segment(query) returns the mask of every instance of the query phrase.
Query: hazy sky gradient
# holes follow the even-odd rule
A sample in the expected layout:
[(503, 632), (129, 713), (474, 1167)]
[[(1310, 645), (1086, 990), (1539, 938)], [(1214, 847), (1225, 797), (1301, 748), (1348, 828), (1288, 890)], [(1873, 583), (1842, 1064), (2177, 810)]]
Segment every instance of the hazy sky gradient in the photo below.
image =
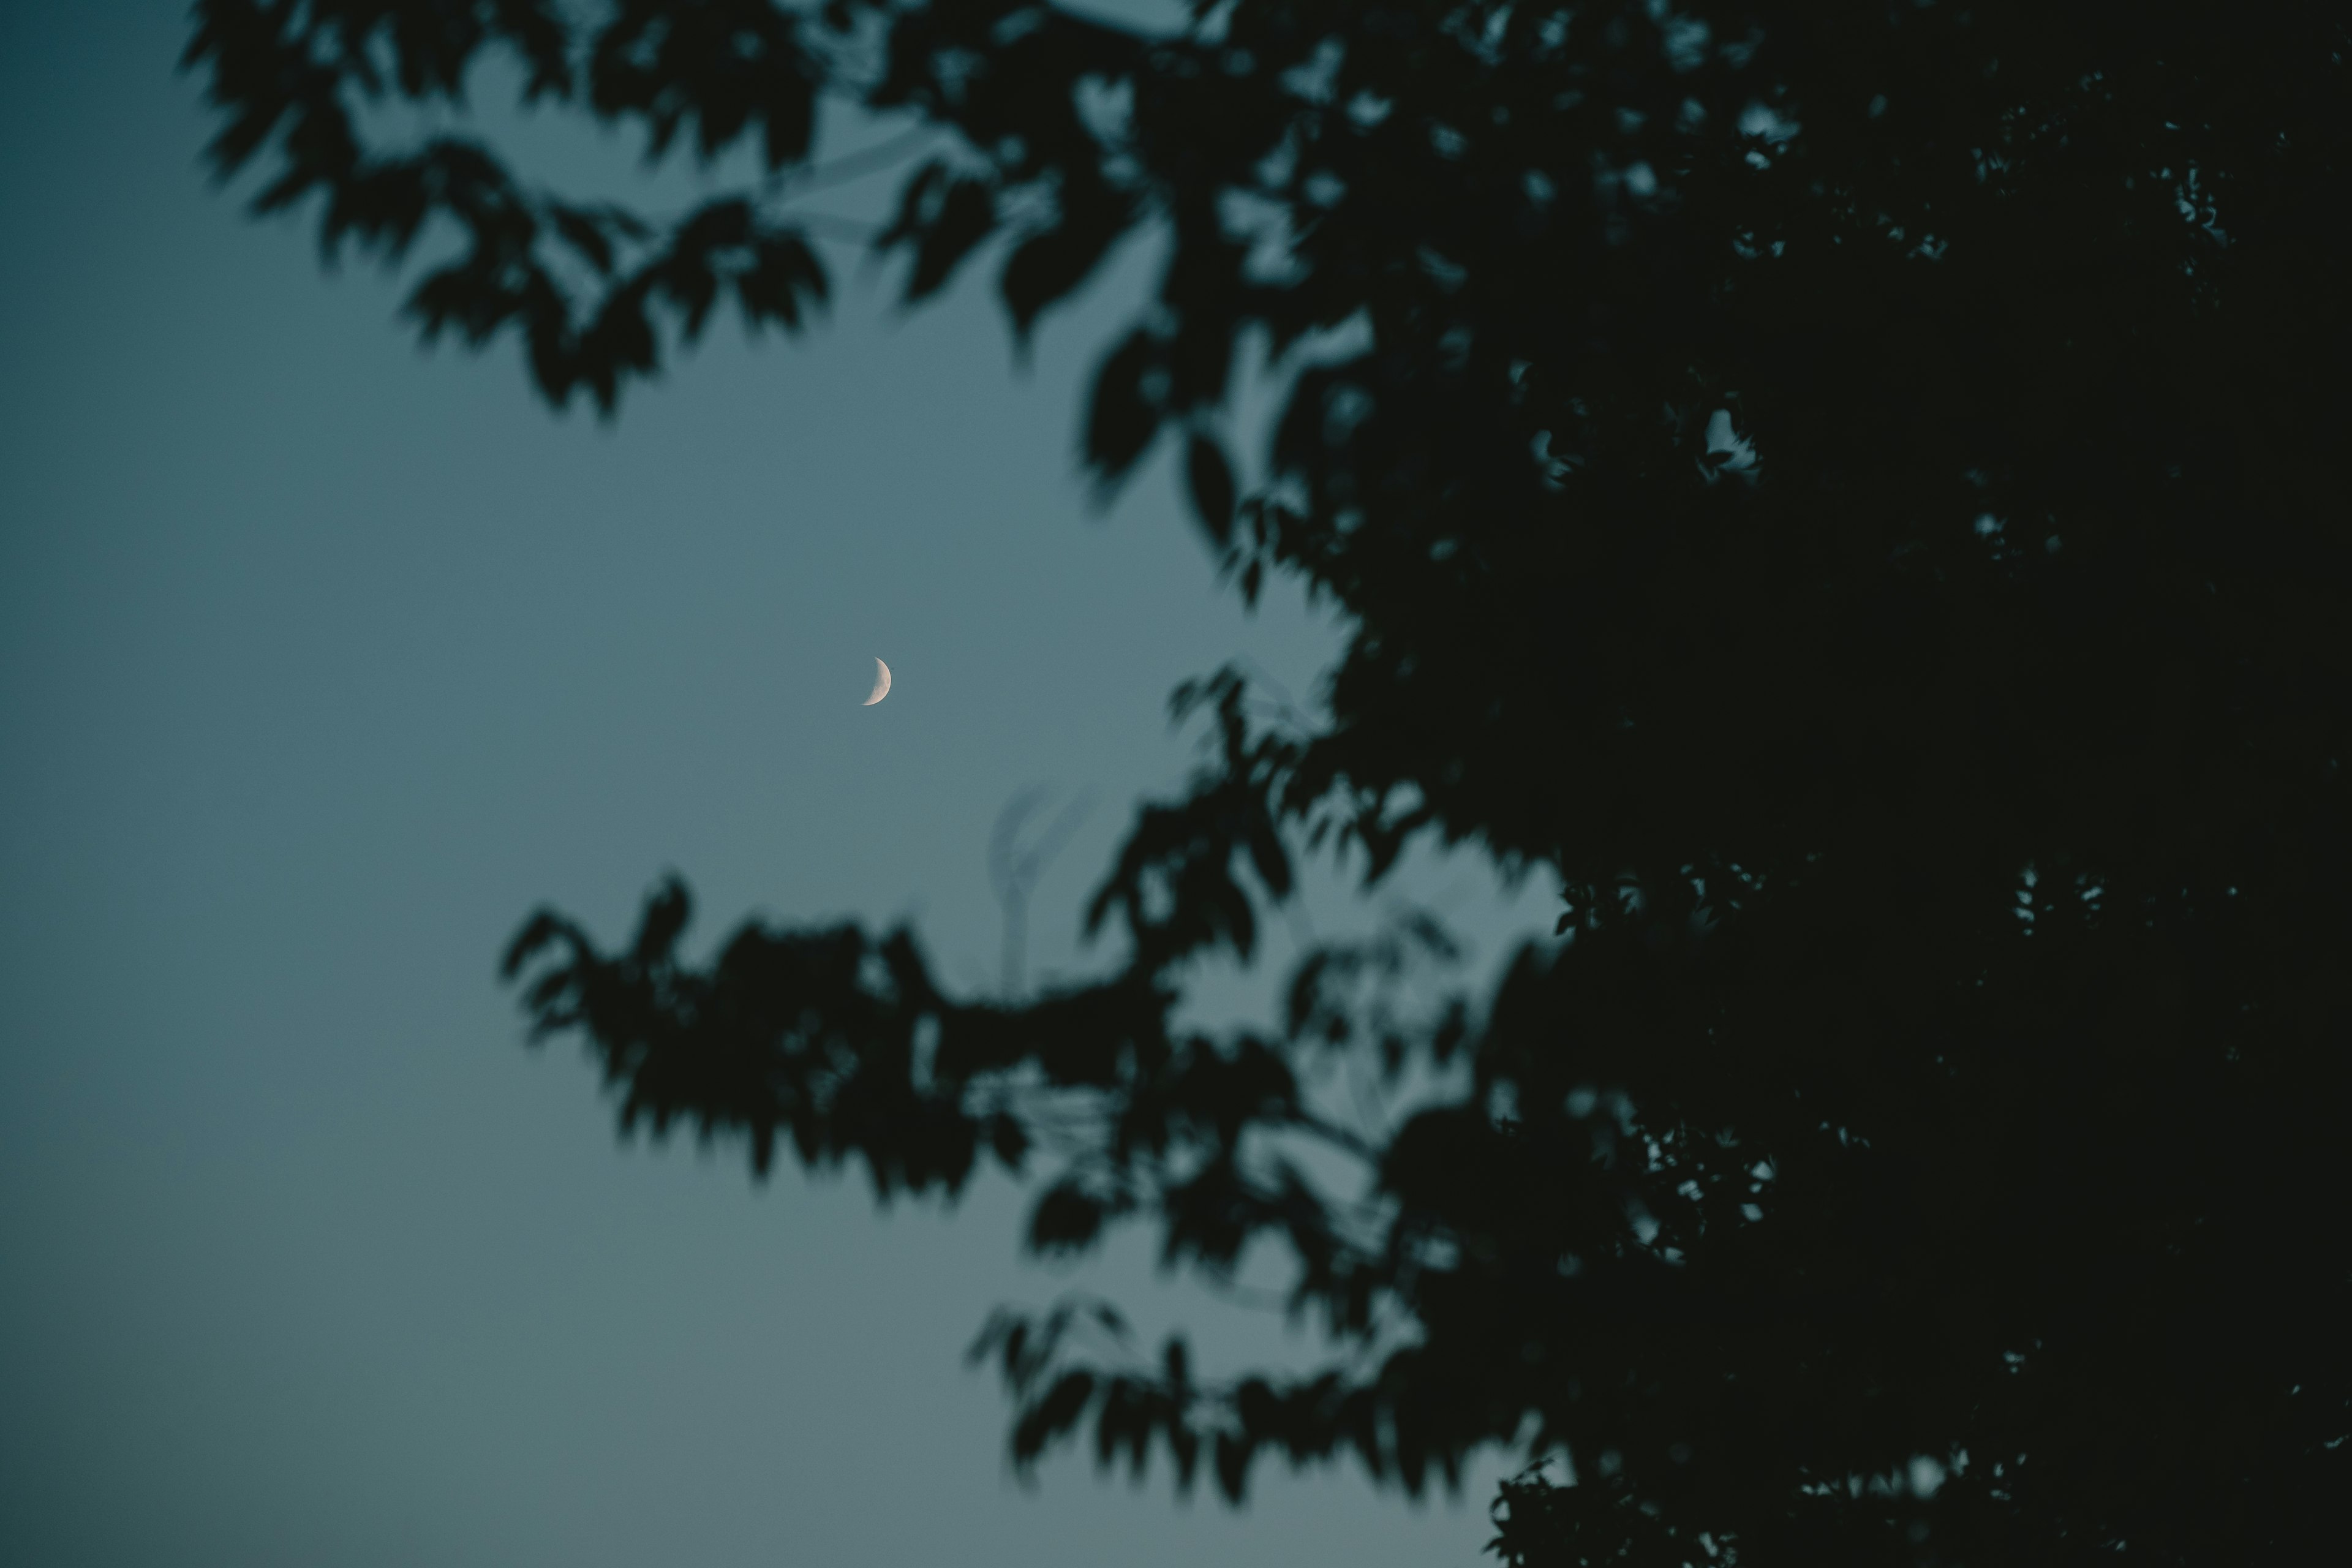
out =
[[(1352, 1474), (1262, 1477), (1250, 1511), (1171, 1502), (1164, 1469), (1138, 1495), (1066, 1456), (1024, 1493), (1005, 1471), (1000, 1390), (958, 1357), (994, 1301), (1043, 1301), (1065, 1282), (1016, 1261), (1012, 1194), (877, 1217), (861, 1181), (751, 1188), (739, 1150), (616, 1148), (609, 1109), (571, 1046), (527, 1054), (495, 954), (530, 907), (552, 900), (614, 936), (665, 868), (693, 880), (707, 942), (740, 916), (914, 918), (950, 981), (992, 984), (1001, 927), (983, 869), (990, 824), (1015, 790), (1040, 782), (1100, 803), (1036, 896), (1032, 971), (1076, 968), (1076, 911), (1140, 792), (1172, 787), (1192, 753), (1162, 706), (1172, 684), (1243, 653), (1306, 694), (1334, 634), (1281, 598), (1254, 619), (1223, 592), (1158, 463), (1107, 521), (1089, 521), (1071, 460), (1076, 388), (1142, 277), (1139, 258), (1046, 331), (1033, 372), (1016, 375), (983, 278), (902, 323), (876, 288), (850, 288), (815, 338), (746, 348), (732, 321), (612, 426), (535, 403), (513, 352), (422, 353), (394, 316), (399, 287), (360, 266), (324, 278), (306, 230), (251, 223), (199, 173), (205, 120), (173, 67), (185, 27), (176, 3), (55, 4), (0, 7), (0, 1561), (52, 1565), (927, 1565), (1472, 1563), (1485, 1537), (1485, 1482), (1452, 1509), (1377, 1498)], [(1419, 878), (1495, 954), (1553, 908), (1538, 886), (1504, 910), (1459, 866)], [(1114, 1291), (1149, 1279), (1132, 1247), (1104, 1270)], [(898, 676), (887, 703), (861, 708), (877, 654)], [(1275, 1329), (1214, 1328), (1211, 1347), (1271, 1343)]]

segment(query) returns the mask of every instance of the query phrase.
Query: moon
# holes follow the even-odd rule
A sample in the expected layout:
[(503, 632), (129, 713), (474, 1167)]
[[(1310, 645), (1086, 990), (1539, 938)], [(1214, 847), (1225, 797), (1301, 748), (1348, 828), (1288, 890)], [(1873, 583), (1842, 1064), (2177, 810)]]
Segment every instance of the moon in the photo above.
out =
[(877, 668), (877, 679), (870, 695), (862, 705), (872, 706), (880, 703), (889, 693), (892, 684), (892, 675), (887, 664), (877, 657), (875, 661)]

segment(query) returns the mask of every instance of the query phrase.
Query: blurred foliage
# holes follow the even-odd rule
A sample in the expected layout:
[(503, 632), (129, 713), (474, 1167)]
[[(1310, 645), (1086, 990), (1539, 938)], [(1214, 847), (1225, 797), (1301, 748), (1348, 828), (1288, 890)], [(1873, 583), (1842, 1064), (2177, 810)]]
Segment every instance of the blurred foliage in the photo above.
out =
[[(1117, 950), (1106, 978), (1024, 1000), (947, 994), (909, 933), (743, 927), (706, 963), (681, 954), (686, 893), (666, 885), (624, 948), (541, 914), (507, 955), (539, 1030), (583, 1037), (619, 1092), (623, 1122), (744, 1140), (753, 1164), (864, 1163), (878, 1193), (954, 1193), (984, 1162), (1037, 1174), (1029, 1246), (1076, 1252), (1120, 1223), (1155, 1226), (1167, 1261), (1226, 1283), (1253, 1247), (1283, 1257), (1328, 1360), (1310, 1373), (1203, 1377), (1180, 1338), (1150, 1352), (1105, 1303), (997, 1320), (976, 1347), (1009, 1381), (1019, 1461), (1089, 1434), (1097, 1458), (1244, 1492), (1255, 1458), (1342, 1456), (1416, 1493), (1487, 1444), (1537, 1461), (1496, 1498), (1495, 1552), (1512, 1564), (2324, 1562), (2352, 1479), (2352, 1235), (2347, 1235), (2347, 502), (2352, 108), (2341, 7), (2003, 0), (1205, 0), (1157, 33), (1013, 0), (201, 0), (189, 57), (218, 110), (217, 168), (258, 171), (262, 210), (311, 203), (322, 239), (400, 261), (429, 229), (452, 240), (409, 299), (424, 335), (519, 336), (546, 397), (614, 400), (730, 299), (748, 323), (801, 327), (829, 289), (802, 197), (866, 154), (824, 162), (816, 108), (828, 97), (934, 132), (877, 246), (919, 300), (986, 256), (1017, 336), (1134, 233), (1165, 242), (1155, 297), (1099, 362), (1081, 458), (1108, 486), (1168, 437), (1207, 535), (1241, 593), (1287, 573), (1341, 611), (1349, 637), (1313, 713), (1266, 722), (1232, 670), (1179, 694), (1213, 721), (1213, 758), (1182, 798), (1145, 805), (1089, 911)], [(1438, 838), (1560, 879), (1560, 940), (1524, 951), (1489, 996), (1427, 995), (1443, 938), (1418, 927), (1311, 952), (1265, 1028), (1211, 1036), (1171, 1021), (1192, 964), (1252, 949), (1309, 854), (1377, 882), (1409, 843)], [(691, 213), (657, 217), (532, 189), (479, 141), (369, 139), (385, 107), (448, 104), (493, 55), (541, 108), (638, 130), (656, 158), (753, 149), (765, 174)], [(1224, 437), (1237, 363), (1265, 363), (1283, 395), (1265, 460), (1237, 468)], [(1419, 1076), (1449, 1094), (1387, 1117), (1377, 1089)]]

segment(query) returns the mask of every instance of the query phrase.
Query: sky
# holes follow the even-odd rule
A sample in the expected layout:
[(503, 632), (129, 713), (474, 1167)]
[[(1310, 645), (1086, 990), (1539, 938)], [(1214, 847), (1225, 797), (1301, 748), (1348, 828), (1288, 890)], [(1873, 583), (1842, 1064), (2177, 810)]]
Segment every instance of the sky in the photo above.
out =
[[(1019, 1194), (983, 1184), (956, 1207), (876, 1209), (859, 1180), (751, 1182), (739, 1150), (621, 1143), (593, 1074), (567, 1042), (530, 1051), (495, 957), (530, 909), (552, 901), (612, 940), (665, 870), (694, 885), (706, 944), (740, 919), (913, 921), (950, 982), (994, 984), (1003, 924), (985, 874), (990, 826), (1024, 787), (1097, 803), (1034, 894), (1029, 964), (1045, 976), (1084, 970), (1076, 914), (1139, 795), (1174, 788), (1196, 754), (1164, 707), (1175, 683), (1243, 656), (1307, 699), (1339, 630), (1280, 592), (1253, 616), (1220, 586), (1161, 457), (1103, 517), (1073, 469), (1077, 390), (1149, 275), (1139, 250), (1046, 330), (1024, 372), (982, 279), (909, 318), (845, 254), (832, 321), (811, 338), (748, 344), (730, 322), (610, 423), (536, 402), (513, 350), (424, 352), (396, 315), (400, 284), (363, 265), (325, 273), (304, 227), (249, 221), (199, 166), (206, 121), (175, 64), (185, 18), (161, 0), (17, 0), (0, 14), (0, 1561), (53, 1565), (875, 1565), (1444, 1564), (1478, 1562), (1493, 1463), (1451, 1504), (1376, 1494), (1355, 1473), (1264, 1471), (1247, 1510), (1173, 1499), (1163, 1467), (1139, 1490), (1066, 1454), (1024, 1488), (1005, 1465), (1002, 1393), (960, 1354), (994, 1303), (1042, 1303), (1073, 1281), (1016, 1258)], [(1122, 1244), (1084, 1281), (1197, 1330), (1211, 1352), (1297, 1354), (1281, 1329), (1155, 1279), (1139, 1245)], [(1557, 906), (1454, 860), (1407, 876), (1494, 963)], [(554, 140), (552, 157), (627, 163), (625, 150)], [(877, 656), (897, 675), (887, 702), (863, 708)], [(1234, 979), (1208, 987), (1213, 1008), (1253, 994)]]

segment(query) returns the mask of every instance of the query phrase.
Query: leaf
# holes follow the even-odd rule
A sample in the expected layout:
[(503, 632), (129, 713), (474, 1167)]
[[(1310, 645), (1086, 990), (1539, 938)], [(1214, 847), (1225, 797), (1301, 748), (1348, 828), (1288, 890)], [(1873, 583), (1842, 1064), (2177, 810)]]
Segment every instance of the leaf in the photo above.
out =
[(1255, 1441), (1247, 1436), (1228, 1430), (1216, 1434), (1214, 1448), (1214, 1464), (1220, 1487), (1229, 1502), (1238, 1504), (1243, 1500), (1246, 1490), (1248, 1472), (1255, 1456)]
[(1104, 1205), (1074, 1180), (1066, 1179), (1048, 1188), (1033, 1206), (1027, 1237), (1029, 1249), (1050, 1256), (1082, 1251), (1099, 1236), (1105, 1216)]
[(1012, 249), (1000, 278), (1000, 293), (1012, 318), (1017, 341), (1025, 342), (1036, 319), (1047, 308), (1075, 291), (1098, 268), (1109, 249), (1132, 223), (1132, 205), (1106, 192), (1094, 199), (1066, 202), (1056, 224), (1028, 235)]
[(614, 266), (614, 249), (611, 240), (594, 216), (585, 210), (556, 202), (549, 206), (549, 215), (558, 235), (600, 274), (610, 275)]
[(992, 1151), (1002, 1164), (1016, 1174), (1022, 1172), (1030, 1144), (1030, 1136), (1019, 1120), (1009, 1113), (993, 1118), (989, 1126), (989, 1139)]
[(1164, 415), (1146, 390), (1146, 378), (1159, 367), (1161, 342), (1146, 329), (1133, 330), (1103, 361), (1095, 378), (1084, 442), (1085, 459), (1104, 483), (1114, 483), (1133, 467), (1155, 437)]
[(600, 406), (608, 411), (614, 406), (622, 377), (629, 372), (650, 373), (658, 360), (658, 342), (646, 310), (646, 295), (655, 275), (645, 274), (609, 295), (593, 324), (578, 340), (573, 377), (590, 386)]
[(1220, 444), (1205, 432), (1194, 432), (1189, 440), (1185, 472), (1194, 514), (1214, 542), (1222, 549), (1231, 542), (1235, 503), (1235, 484), (1231, 468)]
[(1200, 1437), (1192, 1428), (1181, 1424), (1181, 1419), (1171, 1419), (1169, 1433), (1170, 1447), (1176, 1465), (1178, 1487), (1181, 1494), (1189, 1495), (1196, 1474)]
[(1273, 818), (1261, 808), (1250, 813), (1245, 844), (1255, 869), (1270, 894), (1277, 900), (1286, 898), (1292, 890), (1293, 878), (1288, 858)]
[(797, 331), (803, 321), (804, 306), (823, 305), (829, 298), (829, 280), (822, 261), (803, 235), (795, 230), (764, 235), (756, 247), (752, 265), (735, 277), (737, 297), (747, 324), (755, 330), (767, 321), (779, 321), (788, 331)]
[(631, 955), (632, 961), (643, 966), (666, 962), (674, 955), (676, 942), (691, 917), (691, 898), (683, 881), (670, 875), (647, 898)]
[(1020, 1316), (999, 1307), (991, 1312), (982, 1328), (964, 1352), (964, 1359), (967, 1366), (978, 1366), (1010, 1341), (1024, 1332), (1025, 1325)]
[(903, 297), (904, 303), (913, 304), (931, 296), (946, 285), (958, 267), (993, 229), (995, 223), (994, 192), (989, 181), (960, 176), (948, 184), (934, 216), (920, 229), (914, 265), (909, 272)]
[(687, 342), (698, 341), (718, 296), (719, 281), (706, 253), (691, 253), (675, 258), (660, 273), (665, 293), (683, 314), (682, 331)]
[(1088, 1373), (1074, 1371), (1064, 1373), (1045, 1397), (1026, 1410), (1015, 1425), (1010, 1444), (1016, 1463), (1024, 1464), (1035, 1458), (1050, 1442), (1075, 1427), (1093, 1394), (1096, 1382)]
[(901, 189), (897, 212), (892, 221), (875, 240), (874, 248), (883, 254), (919, 237), (935, 213), (950, 175), (947, 163), (939, 158), (929, 160), (906, 181)]
[(756, 223), (750, 201), (737, 196), (713, 200), (698, 208), (679, 226), (673, 248), (683, 252), (702, 253), (723, 247), (744, 244), (751, 238)]
[(550, 909), (542, 908), (536, 911), (510, 941), (501, 958), (499, 971), (501, 978), (513, 980), (525, 965), (541, 951), (570, 935), (570, 924)]

